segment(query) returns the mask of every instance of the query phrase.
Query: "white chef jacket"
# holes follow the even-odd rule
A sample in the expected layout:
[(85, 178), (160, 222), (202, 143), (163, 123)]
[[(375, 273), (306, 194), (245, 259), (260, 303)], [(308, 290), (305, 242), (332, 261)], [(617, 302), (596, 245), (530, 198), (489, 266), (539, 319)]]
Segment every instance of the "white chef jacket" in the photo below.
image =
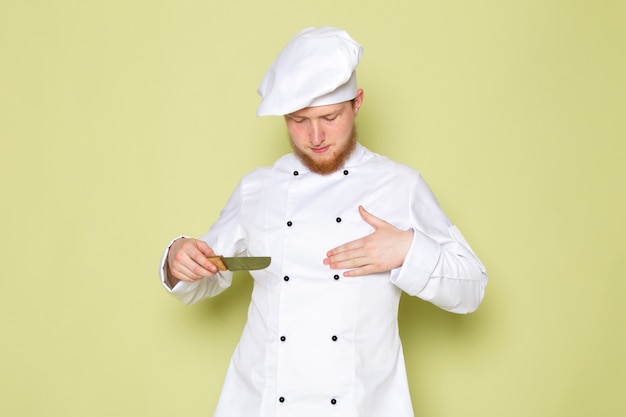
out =
[[(450, 312), (467, 313), (476, 309), (482, 300), (487, 282), (486, 271), (459, 231), (444, 214), (430, 190), (418, 172), (358, 145), (343, 168), (332, 174), (323, 176), (311, 172), (292, 154), (284, 156), (271, 167), (257, 169), (242, 179), (209, 232), (202, 237), (216, 253), (224, 255), (271, 256), (271, 265), (265, 270), (251, 271), (254, 282), (247, 322), (228, 369), (215, 417), (413, 417), (397, 320), (400, 291), (422, 298)], [(413, 241), (403, 265), (392, 271), (348, 279), (322, 263), (327, 250), (371, 233), (373, 229), (358, 215), (358, 205), (400, 229), (414, 231)], [(188, 305), (218, 294), (231, 285), (232, 273), (227, 271), (193, 283), (179, 282), (169, 292)], [(166, 250), (161, 265), (162, 282)]]

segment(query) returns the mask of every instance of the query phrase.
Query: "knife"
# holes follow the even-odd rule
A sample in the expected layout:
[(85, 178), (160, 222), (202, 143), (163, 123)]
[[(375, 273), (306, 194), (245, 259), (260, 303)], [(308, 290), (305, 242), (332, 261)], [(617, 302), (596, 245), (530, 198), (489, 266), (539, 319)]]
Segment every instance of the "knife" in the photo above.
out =
[(212, 256), (206, 258), (211, 262), (221, 271), (230, 270), (230, 271), (249, 270), (258, 270), (266, 268), (271, 264), (271, 257), (224, 257), (220, 255)]

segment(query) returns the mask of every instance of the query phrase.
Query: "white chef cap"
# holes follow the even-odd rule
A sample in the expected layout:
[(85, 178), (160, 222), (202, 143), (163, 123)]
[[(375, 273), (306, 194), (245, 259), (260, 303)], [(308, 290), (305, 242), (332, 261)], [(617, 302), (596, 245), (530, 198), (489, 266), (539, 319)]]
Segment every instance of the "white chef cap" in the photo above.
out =
[(356, 97), (357, 89), (355, 70), (363, 52), (362, 48), (346, 31), (330, 27), (307, 28), (299, 32), (282, 50), (264, 77), (258, 89), (258, 93), (262, 100), (257, 110), (257, 116), (289, 114), (303, 108), (333, 104), (351, 100)]

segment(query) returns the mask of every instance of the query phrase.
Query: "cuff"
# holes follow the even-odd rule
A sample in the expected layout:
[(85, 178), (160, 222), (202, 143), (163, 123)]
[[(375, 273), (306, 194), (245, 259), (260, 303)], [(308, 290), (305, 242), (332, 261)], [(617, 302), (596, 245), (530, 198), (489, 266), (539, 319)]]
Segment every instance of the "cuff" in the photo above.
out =
[(402, 290), (410, 295), (416, 295), (420, 293), (427, 284), (440, 258), (441, 250), (439, 243), (418, 230), (413, 230), (414, 234), (413, 242), (401, 267), (391, 270), (390, 281)]
[(167, 263), (167, 259), (171, 245), (176, 241), (182, 238), (189, 238), (189, 236), (181, 235), (170, 241), (168, 245), (161, 258), (160, 267), (159, 271), (160, 275), (161, 282), (164, 287), (168, 292), (172, 293), (181, 282), (179, 281), (174, 287), (170, 287), (167, 282), (167, 269), (166, 271)]

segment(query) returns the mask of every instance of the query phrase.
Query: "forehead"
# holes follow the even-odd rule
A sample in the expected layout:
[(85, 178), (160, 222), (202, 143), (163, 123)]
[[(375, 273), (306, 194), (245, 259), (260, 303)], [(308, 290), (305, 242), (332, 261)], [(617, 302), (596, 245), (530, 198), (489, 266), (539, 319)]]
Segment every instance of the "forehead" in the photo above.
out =
[(292, 113), (288, 114), (288, 116), (302, 118), (312, 118), (323, 117), (331, 114), (336, 113), (343, 111), (346, 107), (350, 105), (350, 101), (335, 104), (304, 108)]

